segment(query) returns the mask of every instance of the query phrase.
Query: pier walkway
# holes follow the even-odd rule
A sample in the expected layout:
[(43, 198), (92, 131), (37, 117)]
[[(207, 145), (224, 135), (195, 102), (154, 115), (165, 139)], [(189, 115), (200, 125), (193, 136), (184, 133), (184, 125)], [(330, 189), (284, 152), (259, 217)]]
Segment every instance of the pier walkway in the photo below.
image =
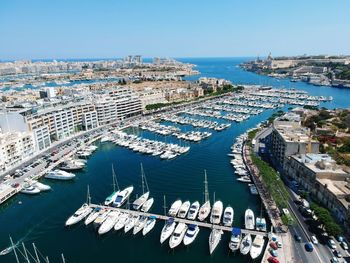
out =
[[(175, 223), (176, 222), (181, 222), (187, 224), (194, 224), (199, 226), (200, 227), (205, 227), (211, 229), (217, 229), (230, 232), (232, 231), (233, 227), (229, 227), (221, 225), (217, 225), (209, 223), (185, 219), (176, 217), (172, 217), (164, 215), (149, 213), (121, 208), (117, 208), (113, 207), (94, 204), (90, 204), (90, 207), (94, 208), (99, 207), (107, 209), (116, 210), (123, 212), (126, 212), (130, 214), (140, 216), (140, 215), (148, 217), (153, 216), (157, 218), (158, 219), (164, 220), (168, 220), (170, 218), (174, 218)], [(257, 231), (255, 230), (241, 229), (241, 233), (246, 234), (257, 235), (261, 235), (265, 237), (267, 237), (268, 234), (265, 232)]]

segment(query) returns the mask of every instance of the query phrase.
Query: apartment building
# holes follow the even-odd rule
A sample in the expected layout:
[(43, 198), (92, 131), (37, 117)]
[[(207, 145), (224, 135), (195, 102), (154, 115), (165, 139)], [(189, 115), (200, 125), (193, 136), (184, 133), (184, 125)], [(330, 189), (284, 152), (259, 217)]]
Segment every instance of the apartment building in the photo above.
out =
[(107, 96), (101, 96), (95, 101), (95, 105), (98, 119), (100, 125), (103, 125), (111, 123), (116, 121), (117, 120), (116, 115), (116, 104), (114, 100)]
[(309, 154), (303, 154), (293, 155), (285, 159), (284, 174), (290, 180), (294, 180), (294, 182), (311, 194), (311, 197), (318, 201), (330, 210), (337, 220), (349, 229), (350, 223), (350, 174), (340, 166), (327, 154)]
[(142, 109), (145, 110), (147, 105), (155, 104), (160, 103), (166, 103), (168, 102), (165, 97), (165, 93), (160, 89), (144, 88), (146, 89), (138, 93), (139, 97), (141, 101)]
[(114, 102), (115, 102), (116, 110), (116, 117), (118, 120), (122, 120), (130, 117), (135, 116), (142, 114), (142, 104), (140, 99), (138, 95), (130, 89), (126, 87), (119, 87), (114, 89), (109, 92), (109, 95)]
[(32, 132), (7, 132), (5, 133), (0, 133), (0, 171), (4, 171), (14, 166), (35, 153), (35, 144), (33, 134)]
[(49, 147), (51, 145), (51, 141), (49, 129), (48, 125), (43, 125), (45, 126), (42, 126), (33, 130), (34, 137), (35, 141), (36, 149), (40, 151), (45, 149)]

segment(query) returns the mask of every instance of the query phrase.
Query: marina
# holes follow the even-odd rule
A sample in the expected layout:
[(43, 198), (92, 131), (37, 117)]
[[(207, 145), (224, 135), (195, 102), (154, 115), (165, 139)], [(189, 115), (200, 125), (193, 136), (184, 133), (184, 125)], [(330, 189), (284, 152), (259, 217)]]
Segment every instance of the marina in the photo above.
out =
[[(95, 203), (103, 203), (107, 195), (112, 188), (111, 164), (114, 164), (119, 184), (125, 186), (134, 185), (135, 193), (141, 193), (140, 162), (143, 163), (149, 186), (155, 201), (152, 207), (152, 214), (161, 215), (163, 209), (161, 200), (164, 192), (168, 200), (175, 200), (185, 196), (189, 200), (203, 204), (202, 193), (203, 169), (207, 170), (210, 184), (209, 188), (211, 195), (215, 192), (220, 194), (220, 199), (226, 204), (230, 204), (234, 210), (234, 219), (233, 226), (244, 226), (244, 213), (247, 207), (251, 208), (255, 215), (259, 215), (261, 206), (259, 198), (255, 195), (251, 195), (247, 185), (236, 181), (235, 169), (226, 156), (230, 154), (235, 155), (231, 148), (234, 139), (267, 118), (274, 112), (274, 108), (247, 107), (247, 105), (227, 105), (237, 110), (231, 112), (218, 110), (222, 116), (246, 116), (244, 108), (257, 109), (262, 113), (250, 114), (249, 118), (239, 121), (233, 121), (230, 127), (217, 134), (213, 129), (213, 135), (207, 140), (202, 140), (201, 143), (190, 144), (190, 150), (181, 158), (175, 158), (168, 162), (163, 161), (148, 154), (137, 154), (126, 147), (116, 145), (113, 141), (96, 142), (97, 150), (86, 158), (86, 164), (83, 169), (75, 171), (76, 176), (74, 180), (65, 182), (44, 179), (40, 182), (51, 185), (52, 191), (35, 196), (25, 195), (17, 195), (9, 201), (10, 205), (3, 208), (9, 216), (0, 219), (1, 224), (9, 227), (0, 229), (5, 244), (9, 231), (18, 238), (27, 235), (41, 243), (40, 248), (52, 255), (57, 251), (51, 249), (53, 245), (59, 243), (66, 257), (73, 261), (80, 262), (87, 262), (91, 259), (105, 261), (112, 260), (115, 256), (111, 251), (122, 252), (121, 260), (136, 261), (142, 258), (135, 253), (135, 247), (142, 253), (142, 257), (155, 261), (177, 262), (181, 260), (188, 262), (195, 260), (200, 255), (208, 255), (201, 258), (202, 262), (251, 262), (250, 255), (242, 256), (237, 249), (235, 254), (230, 252), (235, 249), (235, 241), (229, 249), (230, 242), (233, 238), (229, 231), (224, 231), (224, 235), (213, 253), (213, 257), (209, 257), (209, 239), (211, 228), (202, 226), (194, 242), (187, 246), (177, 247), (175, 253), (170, 250), (168, 244), (159, 246), (160, 234), (165, 220), (158, 219), (153, 229), (148, 232), (144, 238), (141, 232), (131, 238), (126, 238), (122, 233), (98, 235), (91, 226), (87, 229), (78, 226), (71, 229), (64, 229), (64, 223), (74, 210), (81, 206), (86, 192), (86, 186), (89, 185)], [(339, 90), (339, 97), (333, 96), (335, 102), (324, 103), (325, 107), (334, 107), (338, 105), (346, 105), (344, 90)], [(11, 225), (10, 221), (19, 216), (24, 210), (30, 214), (30, 218), (24, 218)], [(143, 138), (154, 140), (155, 136), (144, 133)], [(92, 248), (83, 253), (77, 253), (83, 247)], [(204, 115), (203, 118), (214, 118), (220, 121), (226, 119)], [(304, 88), (303, 83), (296, 83), (297, 88)], [(317, 91), (312, 93), (311, 87), (306, 87), (311, 94), (317, 95)], [(45, 211), (45, 220), (42, 213), (36, 211)], [(195, 221), (189, 220), (188, 227)], [(196, 61), (201, 68), (201, 61)], [(263, 217), (268, 217), (263, 210)], [(276, 87), (282, 84), (275, 82)], [(211, 158), (218, 155), (222, 158)], [(32, 211), (34, 202), (36, 209)], [(10, 261), (11, 257), (4, 256)], [(226, 62), (225, 68), (230, 65)], [(237, 147), (238, 154), (241, 148)], [(236, 80), (240, 81), (238, 74)], [(29, 227), (31, 233), (27, 233)]]

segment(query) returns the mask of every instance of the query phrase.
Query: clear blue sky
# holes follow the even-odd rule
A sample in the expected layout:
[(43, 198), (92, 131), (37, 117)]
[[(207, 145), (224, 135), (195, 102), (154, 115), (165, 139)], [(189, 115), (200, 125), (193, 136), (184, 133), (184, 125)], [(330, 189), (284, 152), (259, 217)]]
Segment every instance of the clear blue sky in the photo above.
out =
[(271, 51), (273, 55), (326, 54), (350, 54), (350, 0), (344, 0), (233, 0), (113, 0), (7, 0), (0, 0), (0, 59), (47, 58), (97, 58), (122, 57), (128, 54), (140, 54), (146, 57), (160, 56), (179, 57), (251, 56), (266, 55)]

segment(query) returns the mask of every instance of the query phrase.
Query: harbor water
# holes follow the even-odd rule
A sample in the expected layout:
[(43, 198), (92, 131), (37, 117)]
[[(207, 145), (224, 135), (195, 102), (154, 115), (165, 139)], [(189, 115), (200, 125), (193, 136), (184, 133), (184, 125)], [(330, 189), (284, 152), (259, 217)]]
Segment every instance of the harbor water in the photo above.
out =
[[(180, 246), (173, 250), (169, 249), (168, 242), (160, 245), (159, 238), (164, 222), (158, 221), (155, 228), (146, 236), (111, 232), (103, 236), (98, 236), (92, 226), (86, 227), (82, 224), (68, 228), (64, 228), (64, 222), (86, 199), (87, 184), (89, 186), (93, 203), (102, 203), (112, 190), (112, 172), (111, 167), (113, 163), (120, 188), (134, 185), (134, 192), (132, 198), (141, 193), (141, 182), (140, 163), (142, 162), (151, 194), (156, 199), (151, 212), (163, 214), (163, 196), (165, 194), (168, 208), (177, 199), (203, 202), (203, 190), (204, 170), (207, 171), (211, 202), (215, 191), (215, 199), (223, 201), (224, 206), (231, 205), (234, 209), (234, 226), (243, 227), (245, 210), (249, 207), (258, 215), (262, 212), (259, 197), (250, 194), (247, 184), (237, 182), (228, 155), (234, 138), (269, 117), (274, 110), (268, 110), (241, 123), (232, 123), (231, 127), (221, 132), (212, 131), (212, 136), (198, 143), (185, 143), (192, 147), (189, 152), (172, 160), (164, 161), (158, 158), (137, 153), (111, 143), (95, 143), (99, 148), (88, 160), (87, 166), (71, 182), (43, 181), (52, 187), (52, 191), (35, 196), (18, 195), (0, 207), (0, 250), (9, 245), (8, 236), (11, 235), (15, 241), (22, 241), (29, 245), (34, 242), (41, 252), (49, 257), (51, 262), (58, 262), (62, 252), (68, 262), (141, 262), (198, 262), (250, 262), (249, 257), (230, 253), (228, 247), (230, 235), (226, 232), (215, 252), (210, 257), (208, 248), (209, 229), (201, 229), (195, 242), (188, 247)], [(275, 79), (246, 72), (236, 66), (245, 59), (231, 58), (200, 58), (196, 59), (182, 59), (181, 61), (196, 64), (202, 76), (224, 78), (239, 84), (257, 84), (278, 87), (302, 89), (308, 91), (310, 95), (332, 96), (334, 101), (321, 104), (327, 108), (350, 107), (350, 90), (327, 87), (318, 87), (302, 83)], [(156, 135), (150, 132), (128, 129), (128, 133), (138, 133), (140, 136), (165, 142), (178, 141), (175, 137)], [(10, 254), (0, 258), (0, 262), (15, 262), (14, 255)], [(179, 126), (184, 131), (193, 129), (189, 126)], [(196, 75), (190, 79), (201, 77)]]

